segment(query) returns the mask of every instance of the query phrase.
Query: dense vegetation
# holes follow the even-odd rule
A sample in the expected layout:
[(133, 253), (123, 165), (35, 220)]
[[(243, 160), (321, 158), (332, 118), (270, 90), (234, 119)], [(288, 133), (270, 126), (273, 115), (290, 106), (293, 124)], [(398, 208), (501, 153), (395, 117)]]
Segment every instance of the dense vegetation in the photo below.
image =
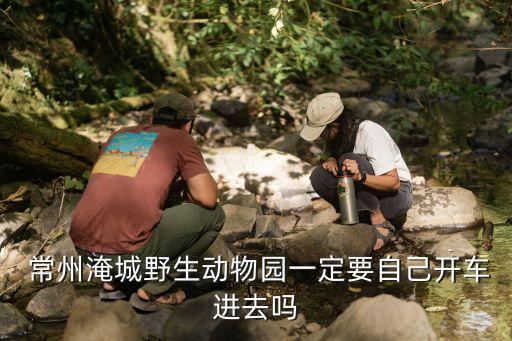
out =
[(454, 92), (467, 93), (467, 89), (485, 99), (489, 91), (466, 84), (447, 83), (435, 75), (434, 66), (444, 52), (441, 43), (445, 35), (465, 33), (467, 25), (478, 25), (480, 17), (486, 16), (502, 28), (504, 38), (509, 38), (512, 19), (512, 9), (506, 1), (465, 2), (461, 1), (421, 2), (405, 0), (385, 0), (377, 2), (369, 0), (317, 1), (295, 0), (249, 0), (229, 1), (207, 0), (148, 0), (142, 1), (102, 0), (8, 1), (0, 0), (0, 58), (2, 65), (0, 72), (0, 110), (48, 114), (76, 102), (96, 103), (146, 92), (165, 86), (178, 86), (185, 91), (203, 86), (243, 84), (263, 84), (263, 92), (278, 97), (283, 84), (289, 82), (304, 82), (321, 76), (339, 74), (345, 68), (354, 68), (368, 75), (377, 84), (391, 83), (403, 89), (413, 89), (423, 85), (433, 92), (449, 89)]

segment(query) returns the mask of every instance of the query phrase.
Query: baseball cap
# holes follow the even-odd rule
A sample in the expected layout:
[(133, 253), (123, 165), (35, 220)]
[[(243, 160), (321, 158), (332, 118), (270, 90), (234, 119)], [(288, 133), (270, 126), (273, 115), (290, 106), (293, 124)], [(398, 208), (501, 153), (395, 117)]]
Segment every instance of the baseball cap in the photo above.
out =
[(328, 124), (336, 120), (343, 111), (344, 107), (340, 97), (338, 93), (330, 92), (328, 93), (324, 93), (317, 96), (309, 103), (307, 110), (307, 122), (300, 133), (300, 136), (307, 141), (312, 141), (318, 138)]
[(185, 96), (179, 93), (175, 92), (171, 92), (171, 93), (163, 95), (159, 97), (155, 100), (154, 105), (153, 117), (158, 118), (161, 120), (170, 121), (187, 120), (191, 120), (197, 117), (195, 111), (193, 102)]

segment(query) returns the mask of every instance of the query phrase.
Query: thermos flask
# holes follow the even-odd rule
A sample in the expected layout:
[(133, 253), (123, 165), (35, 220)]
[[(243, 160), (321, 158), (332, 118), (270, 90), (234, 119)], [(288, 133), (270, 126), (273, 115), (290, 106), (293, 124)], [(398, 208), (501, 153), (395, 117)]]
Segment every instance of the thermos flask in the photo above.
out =
[(350, 171), (346, 170), (341, 171), (341, 176), (338, 172), (337, 181), (337, 189), (339, 200), (340, 211), (341, 217), (341, 224), (348, 225), (357, 224), (359, 223), (356, 202), (355, 190), (354, 181)]

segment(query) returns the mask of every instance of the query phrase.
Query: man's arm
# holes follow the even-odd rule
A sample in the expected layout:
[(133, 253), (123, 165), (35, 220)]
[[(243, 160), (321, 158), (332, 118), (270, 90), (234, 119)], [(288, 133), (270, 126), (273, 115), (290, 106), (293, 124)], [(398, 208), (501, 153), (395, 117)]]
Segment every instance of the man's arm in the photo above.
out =
[(373, 189), (381, 191), (396, 191), (399, 189), (400, 185), (397, 169), (393, 169), (393, 170), (387, 173), (378, 176), (367, 174), (364, 184), (365, 185)]
[(189, 197), (191, 201), (197, 204), (206, 208), (213, 209), (216, 205), (218, 192), (217, 185), (210, 173), (203, 173), (192, 177), (187, 181), (188, 193)]

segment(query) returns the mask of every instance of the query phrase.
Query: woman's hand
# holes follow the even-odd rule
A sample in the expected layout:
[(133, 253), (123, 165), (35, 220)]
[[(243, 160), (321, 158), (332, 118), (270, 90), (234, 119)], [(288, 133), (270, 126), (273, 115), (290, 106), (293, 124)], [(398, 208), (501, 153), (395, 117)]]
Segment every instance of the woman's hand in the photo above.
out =
[(333, 174), (335, 176), (337, 176), (338, 170), (337, 160), (334, 158), (330, 157), (327, 161), (322, 164), (322, 168)]
[(349, 159), (345, 159), (343, 162), (342, 170), (344, 170), (346, 169), (352, 173), (354, 181), (360, 181), (361, 179), (361, 174), (358, 165), (357, 161)]

